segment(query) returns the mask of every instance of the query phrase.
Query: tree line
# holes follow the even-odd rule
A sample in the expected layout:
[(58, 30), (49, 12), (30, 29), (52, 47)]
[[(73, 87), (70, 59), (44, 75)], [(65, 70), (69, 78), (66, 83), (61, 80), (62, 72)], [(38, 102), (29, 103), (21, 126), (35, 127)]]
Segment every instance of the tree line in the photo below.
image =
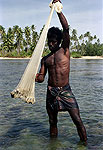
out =
[[(33, 25), (29, 27), (30, 26), (27, 26), (24, 28), (23, 29), (17, 25), (16, 25), (11, 28), (10, 26), (7, 31), (7, 33), (4, 27), (0, 25), (0, 56), (7, 57), (30, 57), (32, 54), (34, 50), (39, 38), (44, 27), (44, 25), (39, 34), (36, 31), (36, 27)], [(101, 44), (99, 39), (96, 35), (92, 36), (90, 32), (86, 32), (85, 34), (81, 34), (79, 37), (76, 29), (72, 29), (72, 31), (70, 26), (70, 50), (71, 54), (73, 57), (90, 56), (103, 56), (103, 44)], [(45, 48), (43, 54), (43, 55), (47, 55), (49, 52), (49, 51), (47, 44), (47, 40), (46, 43)]]

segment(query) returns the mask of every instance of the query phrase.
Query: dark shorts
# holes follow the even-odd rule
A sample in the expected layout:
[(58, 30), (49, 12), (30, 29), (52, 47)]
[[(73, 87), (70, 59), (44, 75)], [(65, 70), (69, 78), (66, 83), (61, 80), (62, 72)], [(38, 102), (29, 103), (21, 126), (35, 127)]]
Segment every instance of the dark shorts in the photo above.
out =
[(47, 91), (46, 107), (46, 108), (51, 110), (52, 111), (58, 112), (59, 111), (67, 111), (74, 108), (78, 108), (78, 105), (76, 101), (75, 97), (72, 92), (69, 84), (63, 87), (54, 87), (48, 86)]

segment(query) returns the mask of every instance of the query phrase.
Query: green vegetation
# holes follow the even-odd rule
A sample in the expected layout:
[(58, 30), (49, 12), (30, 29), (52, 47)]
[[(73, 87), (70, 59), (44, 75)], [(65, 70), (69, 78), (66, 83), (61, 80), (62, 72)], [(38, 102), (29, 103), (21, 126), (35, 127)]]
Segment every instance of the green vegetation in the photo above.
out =
[(71, 51), (71, 57), (76, 58), (81, 58), (81, 54), (77, 52), (73, 51), (72, 53)]
[[(7, 33), (4, 27), (0, 25), (0, 56), (5, 57), (31, 57), (32, 54), (34, 50), (44, 26), (43, 27), (40, 32), (39, 35), (36, 31), (36, 29), (34, 25), (33, 25), (30, 27), (27, 26), (23, 29), (17, 25), (13, 26), (13, 28), (9, 27), (7, 31)], [(81, 57), (82, 56), (103, 56), (103, 43), (101, 44), (99, 39), (98, 39), (96, 35), (92, 36), (90, 32), (86, 32), (85, 34), (80, 34), (82, 35), (78, 36), (77, 32), (74, 28), (72, 31), (70, 27), (70, 39), (71, 37), (70, 48), (71, 56), (77, 58)], [(46, 42), (46, 43), (44, 51), (43, 56), (47, 55), (50, 51), (48, 50), (47, 41)]]
[(96, 35), (93, 36), (92, 37), (90, 32), (87, 32), (83, 35), (82, 33), (78, 38), (77, 33), (78, 32), (74, 29), (73, 28), (71, 35), (71, 41), (70, 48), (72, 57), (76, 57), (87, 56), (103, 56), (103, 44), (100, 44), (100, 40), (98, 39)]

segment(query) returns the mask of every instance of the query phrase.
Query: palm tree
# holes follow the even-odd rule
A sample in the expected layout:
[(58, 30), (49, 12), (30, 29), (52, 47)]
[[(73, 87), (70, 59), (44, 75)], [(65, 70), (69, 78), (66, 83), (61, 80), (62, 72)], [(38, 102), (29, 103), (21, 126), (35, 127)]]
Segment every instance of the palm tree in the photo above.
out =
[(17, 49), (18, 54), (20, 54), (20, 51), (23, 47), (23, 32), (21, 28), (17, 25), (16, 24), (13, 28), (15, 36), (15, 46)]
[(90, 39), (91, 35), (89, 31), (84, 34), (85, 42), (88, 41), (86, 42), (90, 42)]
[(71, 41), (72, 39), (73, 43), (72, 49), (73, 49), (79, 52), (80, 48), (80, 44), (77, 36), (77, 31), (78, 30), (74, 29), (72, 31)]
[(82, 42), (80, 43), (84, 43), (84, 37), (82, 33), (79, 37), (79, 40)]
[(13, 28), (9, 28), (7, 32), (7, 40), (6, 38), (7, 42), (5, 44), (7, 45), (8, 49), (7, 51), (9, 52), (13, 52), (12, 51), (14, 48), (14, 33), (12, 29)]
[(94, 35), (94, 39), (97, 39), (97, 37), (98, 36)]
[(97, 40), (97, 44), (100, 45), (100, 39), (98, 38)]
[(2, 48), (0, 48), (2, 51), (2, 55), (6, 54), (5, 53), (5, 48), (4, 43), (6, 40), (6, 32), (4, 27), (0, 25), (0, 47)]
[(33, 24), (31, 27), (31, 31), (32, 35), (31, 40), (32, 41), (31, 44), (31, 48), (30, 48), (32, 52), (36, 46), (38, 38), (38, 33), (34, 30), (36, 30), (36, 28)]
[(25, 36), (25, 41), (26, 47), (27, 53), (29, 49), (31, 44), (31, 34), (30, 27), (26, 26), (24, 30)]
[(97, 38), (97, 37), (98, 36), (94, 35), (93, 40), (95, 40), (95, 43)]
[(91, 36), (89, 38), (89, 43), (93, 43), (92, 42), (94, 38)]
[(5, 32), (5, 28), (4, 27), (0, 25), (0, 45), (2, 43), (3, 37), (3, 33)]

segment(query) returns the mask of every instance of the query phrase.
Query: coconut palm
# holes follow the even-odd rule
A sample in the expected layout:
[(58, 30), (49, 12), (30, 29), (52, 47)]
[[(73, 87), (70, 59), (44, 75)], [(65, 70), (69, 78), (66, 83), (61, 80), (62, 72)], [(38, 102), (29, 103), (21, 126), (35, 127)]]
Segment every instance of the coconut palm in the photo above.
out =
[(21, 28), (22, 27), (20, 27), (17, 25), (13, 26), (13, 27), (15, 38), (15, 47), (17, 50), (18, 54), (20, 54), (20, 50), (23, 49), (23, 32)]
[(84, 34), (85, 42), (85, 43), (90, 42), (91, 33), (89, 31)]
[(24, 30), (25, 38), (26, 50), (28, 53), (31, 43), (31, 34), (30, 27), (26, 26)]
[(36, 28), (33, 24), (31, 27), (31, 48), (29, 48), (33, 51), (37, 43), (38, 37), (38, 33), (34, 30), (36, 30)]
[(5, 48), (4, 43), (6, 40), (6, 32), (4, 27), (0, 25), (0, 48), (2, 52), (2, 55), (6, 54), (5, 53), (5, 52), (6, 46)]
[(10, 26), (7, 32), (6, 37), (4, 43), (5, 48), (6, 47), (7, 52), (12, 52), (12, 51), (14, 48), (14, 35), (13, 31), (11, 27)]
[(79, 53), (80, 49), (80, 45), (79, 40), (77, 36), (77, 31), (78, 30), (74, 29), (72, 31), (71, 39), (73, 42), (72, 41), (73, 44), (72, 49), (74, 49), (74, 51), (78, 51)]
[(5, 39), (5, 28), (4, 27), (0, 25), (0, 45), (2, 43), (3, 39), (4, 37)]

